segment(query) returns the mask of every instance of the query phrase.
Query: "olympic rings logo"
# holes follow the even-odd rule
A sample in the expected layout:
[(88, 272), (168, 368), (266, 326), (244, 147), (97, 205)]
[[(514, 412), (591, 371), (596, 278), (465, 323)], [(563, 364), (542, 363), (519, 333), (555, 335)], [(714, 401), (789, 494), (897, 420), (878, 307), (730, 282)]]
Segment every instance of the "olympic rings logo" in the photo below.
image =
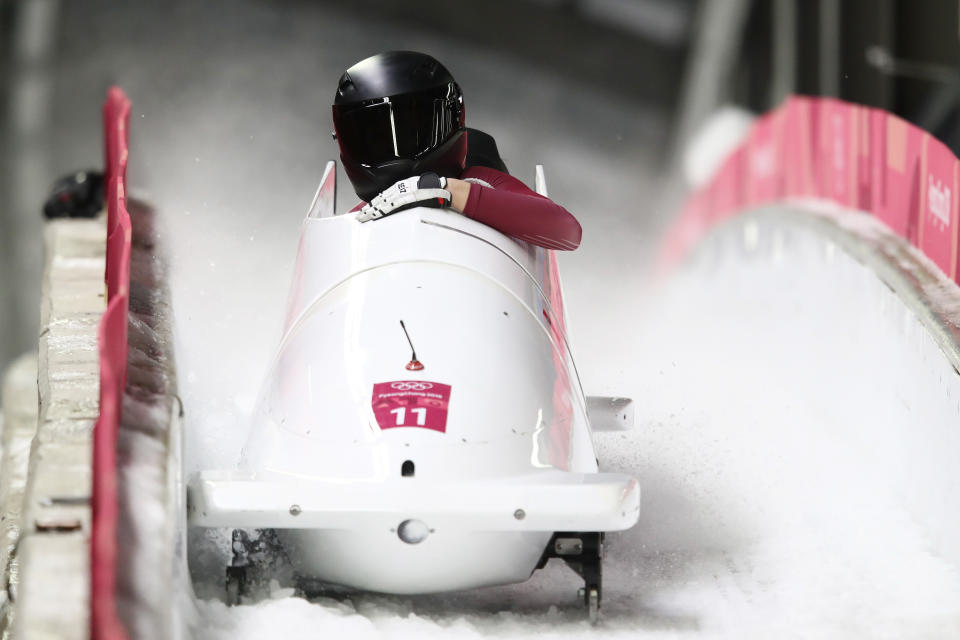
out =
[(414, 381), (410, 382), (395, 382), (391, 383), (391, 388), (400, 391), (424, 391), (433, 388), (433, 384), (429, 382), (421, 382)]

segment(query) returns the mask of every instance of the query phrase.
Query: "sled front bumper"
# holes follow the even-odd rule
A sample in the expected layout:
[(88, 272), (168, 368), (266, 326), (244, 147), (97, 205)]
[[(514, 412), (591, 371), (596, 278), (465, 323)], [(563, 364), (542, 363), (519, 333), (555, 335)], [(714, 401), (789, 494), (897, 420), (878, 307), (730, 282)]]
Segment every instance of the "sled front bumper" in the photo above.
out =
[(388, 482), (343, 482), (308, 479), (260, 472), (208, 471), (198, 474), (188, 485), (188, 513), (190, 525), (206, 527), (349, 530), (386, 527), (393, 530), (403, 521), (416, 519), (433, 529), (502, 532), (617, 531), (631, 528), (639, 517), (640, 489), (635, 478), (617, 473), (574, 473), (555, 470), (545, 470), (518, 477), (443, 483), (429, 482), (414, 478)]

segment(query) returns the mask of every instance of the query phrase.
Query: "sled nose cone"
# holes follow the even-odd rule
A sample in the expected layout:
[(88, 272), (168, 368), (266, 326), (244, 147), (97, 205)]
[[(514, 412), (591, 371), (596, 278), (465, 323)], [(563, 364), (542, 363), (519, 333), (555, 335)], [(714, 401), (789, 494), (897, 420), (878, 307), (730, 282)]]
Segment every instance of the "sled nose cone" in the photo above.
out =
[(402, 541), (408, 544), (418, 544), (427, 538), (430, 532), (429, 528), (426, 524), (419, 520), (408, 519), (400, 523), (397, 530), (398, 536)]

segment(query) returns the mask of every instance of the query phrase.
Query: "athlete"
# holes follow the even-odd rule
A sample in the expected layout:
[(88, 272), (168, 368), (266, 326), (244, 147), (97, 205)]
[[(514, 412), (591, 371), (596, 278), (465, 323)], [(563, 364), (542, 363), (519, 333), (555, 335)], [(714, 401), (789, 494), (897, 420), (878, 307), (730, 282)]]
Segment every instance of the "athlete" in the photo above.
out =
[(450, 208), (513, 237), (548, 249), (573, 250), (579, 246), (582, 228), (571, 213), (508, 174), (493, 145), (493, 158), (480, 161), (500, 168), (468, 165), (468, 135), (461, 89), (444, 66), (427, 54), (405, 51), (392, 51), (369, 57), (349, 68), (340, 79), (333, 107), (334, 133), (340, 147), (342, 164), (362, 202), (356, 209), (360, 222), (368, 222), (417, 206)]

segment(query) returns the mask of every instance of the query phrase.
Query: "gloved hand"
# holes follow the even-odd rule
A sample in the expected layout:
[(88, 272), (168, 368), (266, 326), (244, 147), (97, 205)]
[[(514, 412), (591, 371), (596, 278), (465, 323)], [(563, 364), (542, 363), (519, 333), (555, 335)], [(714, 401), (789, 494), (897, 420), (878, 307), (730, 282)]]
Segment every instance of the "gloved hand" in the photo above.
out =
[(357, 219), (361, 222), (378, 219), (385, 216), (418, 206), (441, 208), (449, 207), (452, 199), (451, 193), (446, 188), (446, 179), (428, 171), (419, 177), (415, 176), (399, 181), (379, 194), (360, 210)]

